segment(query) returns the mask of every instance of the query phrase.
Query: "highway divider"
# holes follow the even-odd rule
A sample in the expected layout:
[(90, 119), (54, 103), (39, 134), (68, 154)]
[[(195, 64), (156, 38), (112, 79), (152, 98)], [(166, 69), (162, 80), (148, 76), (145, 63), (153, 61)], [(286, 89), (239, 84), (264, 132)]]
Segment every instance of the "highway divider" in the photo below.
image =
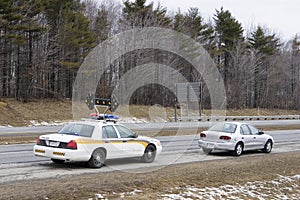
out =
[(185, 116), (178, 118), (178, 121), (201, 121), (205, 122), (212, 121), (249, 121), (276, 120), (298, 120), (300, 119), (300, 115), (277, 115), (275, 116), (197, 116)]

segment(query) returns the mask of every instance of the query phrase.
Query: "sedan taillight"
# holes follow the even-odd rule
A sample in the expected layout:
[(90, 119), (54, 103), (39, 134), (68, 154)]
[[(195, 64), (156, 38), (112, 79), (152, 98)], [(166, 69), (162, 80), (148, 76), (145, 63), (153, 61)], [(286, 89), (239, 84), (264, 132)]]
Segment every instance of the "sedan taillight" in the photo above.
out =
[(220, 136), (219, 139), (224, 140), (231, 140), (231, 137), (227, 136)]
[(67, 148), (70, 149), (77, 149), (77, 145), (76, 141), (72, 140), (67, 144)]
[(37, 140), (36, 144), (39, 145), (41, 144), (40, 137), (38, 137)]
[(206, 134), (204, 133), (200, 133), (200, 137), (203, 138), (207, 137), (206, 136)]

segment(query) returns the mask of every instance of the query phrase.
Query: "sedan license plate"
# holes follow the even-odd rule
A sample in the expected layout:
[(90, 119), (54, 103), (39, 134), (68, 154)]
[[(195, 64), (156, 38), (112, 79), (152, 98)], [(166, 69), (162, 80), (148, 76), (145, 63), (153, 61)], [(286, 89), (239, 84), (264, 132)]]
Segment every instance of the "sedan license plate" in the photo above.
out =
[(214, 148), (214, 144), (210, 143), (207, 143), (207, 148)]
[(59, 142), (54, 141), (50, 141), (49, 146), (56, 147), (60, 146), (59, 145)]

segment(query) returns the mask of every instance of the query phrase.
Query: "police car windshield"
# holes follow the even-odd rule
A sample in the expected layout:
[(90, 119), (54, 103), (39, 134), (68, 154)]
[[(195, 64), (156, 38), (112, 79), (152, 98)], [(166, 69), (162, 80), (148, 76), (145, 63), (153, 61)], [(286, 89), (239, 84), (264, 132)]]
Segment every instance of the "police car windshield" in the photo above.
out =
[(123, 126), (116, 125), (115, 127), (116, 127), (122, 139), (123, 138), (134, 138), (138, 137), (136, 133), (135, 133), (131, 130)]
[(94, 126), (81, 124), (70, 123), (72, 124), (68, 124), (62, 128), (59, 132), (59, 134), (65, 134), (79, 136), (87, 137), (91, 137), (94, 129)]

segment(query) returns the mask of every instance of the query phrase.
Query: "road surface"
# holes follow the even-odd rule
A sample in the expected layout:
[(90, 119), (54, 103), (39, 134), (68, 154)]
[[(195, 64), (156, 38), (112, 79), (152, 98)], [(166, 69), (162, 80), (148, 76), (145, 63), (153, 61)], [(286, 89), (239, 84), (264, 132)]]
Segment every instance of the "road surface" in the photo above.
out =
[[(185, 135), (183, 136), (175, 136), (157, 137), (161, 142), (163, 146), (163, 153), (152, 163), (143, 163), (136, 159), (121, 159), (108, 161), (106, 162), (107, 166), (99, 169), (91, 169), (80, 163), (69, 163), (61, 165), (52, 163), (49, 158), (36, 157), (33, 155), (32, 148), (34, 144), (0, 145), (0, 183), (12, 182), (12, 181), (59, 177), (66, 176), (78, 175), (86, 173), (104, 172), (118, 170), (137, 173), (138, 172), (145, 172), (155, 170), (172, 164), (176, 164), (193, 162), (211, 160), (233, 158), (228, 152), (216, 152), (211, 155), (207, 155), (202, 152), (197, 145), (198, 136), (190, 135)], [(277, 153), (293, 151), (300, 151), (300, 130), (290, 130), (288, 131), (271, 131), (267, 133), (273, 136), (275, 141), (275, 146), (272, 153)], [(241, 155), (244, 156), (252, 156), (263, 153), (260, 152), (252, 152)]]

